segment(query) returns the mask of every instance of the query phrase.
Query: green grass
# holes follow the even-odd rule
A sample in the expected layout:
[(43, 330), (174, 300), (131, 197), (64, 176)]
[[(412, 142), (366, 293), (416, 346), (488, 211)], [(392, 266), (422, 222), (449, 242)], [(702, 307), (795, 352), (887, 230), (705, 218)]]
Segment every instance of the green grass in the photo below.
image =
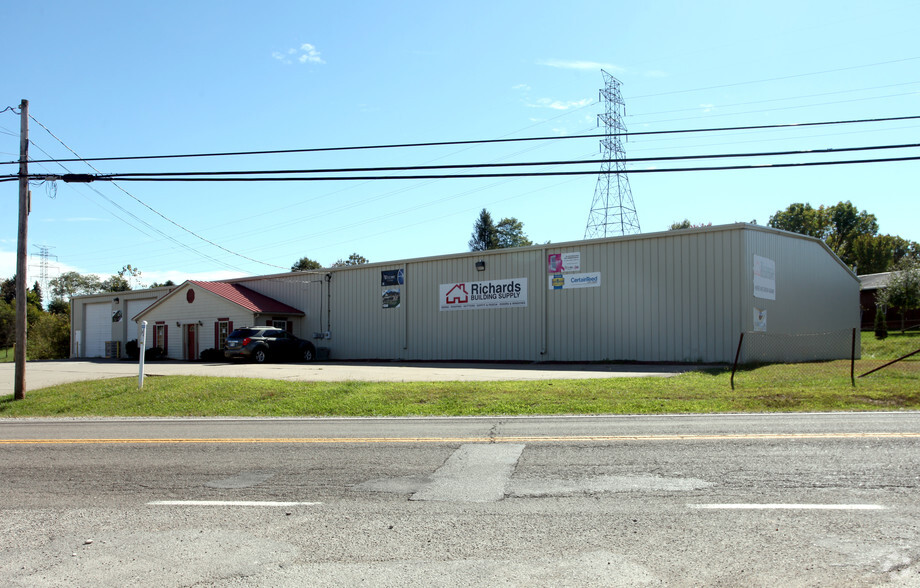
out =
[[(262, 416), (437, 416), (589, 414), (642, 414), (807, 411), (920, 410), (920, 355), (891, 369), (857, 380), (855, 388), (850, 383), (850, 361), (761, 366), (744, 369), (735, 374), (735, 391), (730, 388), (730, 369), (703, 370), (669, 378), (624, 378), (522, 382), (445, 382), (441, 383), (309, 382), (181, 376), (147, 377), (143, 390), (138, 390), (136, 378), (80, 382), (29, 392), (23, 401), (13, 401), (11, 396), (0, 398), (0, 417), (127, 416)], [(858, 362), (856, 374), (920, 348), (920, 335), (892, 335), (884, 341), (876, 341), (871, 333), (862, 335), (863, 360)]]
[(903, 334), (899, 332), (890, 332), (887, 339), (877, 340), (872, 332), (861, 332), (861, 339), (862, 359), (881, 359), (890, 360), (898, 358), (920, 349), (920, 330)]
[(7, 348), (0, 348), (0, 363), (14, 362), (14, 351), (12, 347)]
[(143, 390), (138, 390), (136, 378), (74, 383), (28, 393), (23, 401), (0, 399), (0, 417), (53, 416), (420, 416), (576, 414), (633, 414), (920, 409), (920, 372), (894, 378), (890, 377), (868, 378), (851, 388), (848, 362), (813, 363), (807, 373), (773, 365), (737, 373), (735, 391), (731, 390), (728, 370), (713, 370), (690, 373), (671, 378), (627, 378), (525, 382), (376, 383), (372, 382), (329, 383), (177, 376), (147, 378)]

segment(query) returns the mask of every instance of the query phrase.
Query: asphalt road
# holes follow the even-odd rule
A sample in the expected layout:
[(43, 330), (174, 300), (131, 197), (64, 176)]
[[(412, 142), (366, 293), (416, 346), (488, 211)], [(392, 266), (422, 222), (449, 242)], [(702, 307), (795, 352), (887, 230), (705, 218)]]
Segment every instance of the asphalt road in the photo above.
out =
[(920, 585), (920, 413), (861, 414), (407, 419), (29, 419), (0, 422), (0, 526), (6, 539), (0, 554), (0, 578), (9, 586), (122, 585), (195, 586), (639, 586), (649, 585), (806, 586)]
[[(269, 364), (158, 361), (145, 364), (144, 375), (193, 375), (202, 376), (264, 378), (297, 381), (469, 381), (573, 379), (626, 377), (665, 377), (700, 368), (695, 366), (632, 364), (541, 364), (398, 362), (357, 362), (269, 363)], [(77, 381), (125, 377), (139, 377), (139, 366), (136, 362), (106, 360), (62, 360), (27, 362), (26, 367), (26, 391)], [(0, 395), (13, 395), (15, 367), (14, 363), (0, 363)]]

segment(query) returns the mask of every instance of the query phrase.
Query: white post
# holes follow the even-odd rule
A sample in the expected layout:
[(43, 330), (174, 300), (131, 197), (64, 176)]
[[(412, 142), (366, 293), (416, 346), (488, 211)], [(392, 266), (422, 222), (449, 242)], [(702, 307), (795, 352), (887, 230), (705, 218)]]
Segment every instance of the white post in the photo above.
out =
[(145, 359), (146, 343), (147, 321), (142, 321), (141, 325), (139, 347), (139, 381), (138, 383), (139, 389), (143, 389), (144, 375), (144, 363)]

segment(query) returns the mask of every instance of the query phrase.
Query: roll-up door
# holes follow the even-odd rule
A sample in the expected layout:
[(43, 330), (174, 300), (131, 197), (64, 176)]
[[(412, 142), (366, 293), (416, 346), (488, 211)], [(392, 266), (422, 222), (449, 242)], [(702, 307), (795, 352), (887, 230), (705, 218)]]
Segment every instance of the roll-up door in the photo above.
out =
[(84, 334), (85, 340), (83, 357), (105, 357), (105, 342), (112, 338), (111, 302), (85, 304), (85, 315)]

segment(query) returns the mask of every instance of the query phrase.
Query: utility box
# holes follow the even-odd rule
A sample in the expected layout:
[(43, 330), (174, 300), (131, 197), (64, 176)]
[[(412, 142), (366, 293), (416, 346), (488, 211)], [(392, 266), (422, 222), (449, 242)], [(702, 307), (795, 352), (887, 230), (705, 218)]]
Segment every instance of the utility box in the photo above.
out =
[(316, 350), (316, 359), (319, 361), (328, 361), (330, 357), (330, 348), (326, 347), (318, 347)]
[(117, 359), (121, 357), (121, 341), (105, 341), (105, 358), (113, 359)]

